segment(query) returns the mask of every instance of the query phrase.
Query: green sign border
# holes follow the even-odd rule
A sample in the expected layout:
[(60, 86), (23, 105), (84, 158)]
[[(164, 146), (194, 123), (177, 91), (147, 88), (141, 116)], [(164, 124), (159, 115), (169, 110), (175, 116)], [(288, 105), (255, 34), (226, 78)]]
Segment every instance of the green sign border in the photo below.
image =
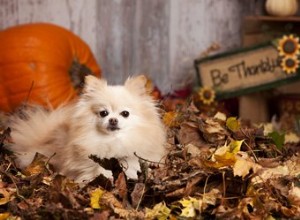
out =
[[(300, 79), (299, 68), (298, 68), (296, 74), (295, 72), (294, 76), (289, 76), (288, 78), (284, 79), (279, 79), (279, 80), (268, 83), (262, 84), (255, 86), (245, 88), (232, 91), (228, 92), (220, 92), (216, 91), (217, 100), (218, 99), (223, 99), (235, 97), (247, 94), (265, 90), (290, 83)], [(201, 74), (199, 66), (203, 63), (209, 61), (214, 60), (221, 59), (225, 57), (242, 53), (251, 51), (265, 47), (267, 47), (274, 46), (272, 42), (273, 41), (268, 41), (268, 42), (251, 47), (247, 47), (240, 49), (234, 50), (227, 52), (222, 53), (204, 58), (196, 59), (194, 62), (194, 66), (196, 70), (197, 78), (197, 87), (201, 87), (206, 85), (202, 85), (201, 78)]]

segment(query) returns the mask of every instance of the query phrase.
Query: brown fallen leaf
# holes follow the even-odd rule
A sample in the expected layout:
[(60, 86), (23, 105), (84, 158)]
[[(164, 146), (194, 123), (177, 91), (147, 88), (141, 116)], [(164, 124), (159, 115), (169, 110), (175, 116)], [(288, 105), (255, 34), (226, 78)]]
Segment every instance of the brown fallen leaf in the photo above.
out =
[(179, 131), (177, 137), (179, 141), (182, 145), (186, 145), (191, 144), (197, 147), (207, 146), (207, 144), (200, 135), (199, 129), (196, 123), (182, 123)]
[(2, 205), (6, 204), (10, 201), (11, 201), (13, 193), (14, 192), (7, 190), (9, 189), (1, 188), (0, 191), (0, 205)]
[(221, 125), (219, 121), (217, 119), (211, 118), (209, 118), (205, 120), (199, 120), (199, 128), (203, 135), (206, 141), (217, 146), (218, 145), (223, 145), (225, 142), (227, 137), (230, 135), (228, 131), (224, 127), (224, 125)]
[(112, 214), (111, 210), (106, 209), (104, 210), (103, 210), (99, 213), (97, 212), (93, 214), (93, 216), (88, 220), (109, 220), (111, 215), (112, 215)]
[(243, 179), (251, 172), (254, 174), (256, 174), (262, 167), (258, 164), (254, 162), (251, 158), (250, 159), (247, 153), (243, 154), (242, 152), (235, 158), (237, 159), (233, 166), (233, 170), (234, 176), (239, 176)]
[(178, 197), (176, 198), (180, 197), (179, 198), (183, 196), (185, 192), (186, 188), (185, 190), (185, 186), (184, 188), (180, 188), (166, 194), (166, 197)]
[(131, 194), (132, 206), (135, 208), (139, 208), (139, 206), (144, 196), (145, 190), (145, 184), (143, 183), (136, 183), (133, 190)]
[(39, 174), (45, 172), (47, 170), (46, 165), (48, 164), (49, 158), (39, 153), (36, 153), (32, 162), (24, 169), (23, 173), (28, 176)]
[(128, 201), (127, 194), (128, 190), (127, 187), (127, 182), (126, 177), (124, 172), (121, 172), (118, 177), (116, 181), (115, 182), (115, 190), (117, 195), (121, 198), (123, 202), (123, 206), (125, 206), (125, 205)]
[(29, 209), (30, 207), (35, 206), (41, 206), (43, 203), (44, 202), (42, 198), (28, 198), (30, 199), (23, 200), (17, 204), (20, 209), (25, 211)]
[(197, 187), (196, 185), (204, 178), (201, 176), (197, 176), (190, 178), (187, 182), (184, 193), (183, 194), (184, 198), (185, 197), (189, 196), (193, 194), (197, 191)]

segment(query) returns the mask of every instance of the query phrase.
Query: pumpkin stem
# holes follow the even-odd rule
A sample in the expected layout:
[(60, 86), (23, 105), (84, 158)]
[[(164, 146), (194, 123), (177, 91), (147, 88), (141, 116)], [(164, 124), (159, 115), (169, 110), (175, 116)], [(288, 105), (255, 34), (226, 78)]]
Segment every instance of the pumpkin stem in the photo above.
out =
[(71, 66), (69, 70), (69, 74), (71, 78), (72, 83), (75, 89), (81, 91), (84, 85), (84, 80), (85, 76), (93, 74), (93, 72), (84, 64), (79, 63), (77, 59), (74, 59), (72, 62)]

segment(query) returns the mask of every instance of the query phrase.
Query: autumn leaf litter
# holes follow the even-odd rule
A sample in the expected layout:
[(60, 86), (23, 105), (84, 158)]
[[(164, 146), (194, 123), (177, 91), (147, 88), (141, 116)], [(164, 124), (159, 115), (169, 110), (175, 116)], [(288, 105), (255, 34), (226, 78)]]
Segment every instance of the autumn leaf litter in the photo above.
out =
[(300, 173), (299, 138), (297, 134), (292, 132), (285, 133), (271, 124), (253, 125), (242, 121), (234, 117), (228, 117), (222, 113), (218, 113), (213, 116), (208, 116), (200, 112), (191, 102), (177, 111), (164, 113), (163, 119), (168, 128), (168, 154), (162, 164), (155, 164), (145, 158), (140, 158), (141, 172), (138, 180), (127, 179), (116, 159), (112, 158), (103, 159), (91, 154), (90, 158), (100, 165), (113, 170), (114, 179), (110, 180), (101, 175), (85, 185), (78, 185), (71, 180), (55, 172), (51, 165), (51, 159), (37, 153), (30, 166), (22, 170), (15, 165), (13, 154), (5, 149), (10, 143), (9, 128), (2, 130), (0, 136), (0, 220), (5, 219), (202, 219), (300, 219)]

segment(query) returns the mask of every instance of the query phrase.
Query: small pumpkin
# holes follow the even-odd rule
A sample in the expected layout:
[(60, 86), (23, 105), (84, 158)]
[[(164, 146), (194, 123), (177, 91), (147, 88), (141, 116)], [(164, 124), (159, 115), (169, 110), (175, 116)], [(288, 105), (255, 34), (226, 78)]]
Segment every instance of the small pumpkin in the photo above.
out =
[(48, 107), (50, 106), (54, 108), (65, 102), (69, 101), (77, 96), (80, 86), (85, 74), (93, 74), (99, 77), (101, 76), (101, 70), (94, 57), (88, 45), (81, 39), (70, 31), (54, 24), (42, 23), (36, 23), (34, 24), (27, 24), (11, 27), (0, 32), (0, 110), (8, 112), (16, 109), (23, 102), (38, 104)]
[(298, 10), (298, 0), (267, 0), (265, 4), (266, 11), (271, 15), (283, 17), (287, 16), (291, 16), (296, 14)]

